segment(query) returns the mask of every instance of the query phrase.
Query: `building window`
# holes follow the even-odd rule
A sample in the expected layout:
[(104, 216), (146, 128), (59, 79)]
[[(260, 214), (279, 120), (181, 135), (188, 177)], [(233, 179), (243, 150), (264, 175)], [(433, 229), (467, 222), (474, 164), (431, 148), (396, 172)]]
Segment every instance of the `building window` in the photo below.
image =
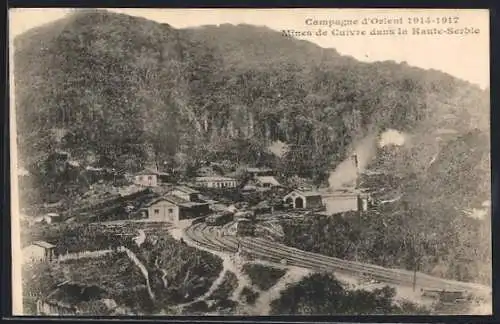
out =
[(168, 211), (171, 215), (173, 213), (173, 209), (171, 208), (169, 208)]
[(154, 214), (159, 214), (159, 209), (154, 209)]
[(148, 176), (148, 180), (152, 180), (152, 176)]

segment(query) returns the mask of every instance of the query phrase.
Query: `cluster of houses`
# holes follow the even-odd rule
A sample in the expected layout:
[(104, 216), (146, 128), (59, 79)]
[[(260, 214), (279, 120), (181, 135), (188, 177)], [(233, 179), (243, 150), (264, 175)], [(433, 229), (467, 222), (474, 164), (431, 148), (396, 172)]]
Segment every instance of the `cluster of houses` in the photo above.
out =
[[(212, 172), (206, 167), (202, 167), (198, 172), (199, 176), (195, 177), (192, 181), (191, 186), (199, 188), (232, 189), (239, 187), (239, 185), (243, 182), (235, 177), (223, 176), (212, 171)], [(249, 191), (253, 189), (277, 187), (281, 186), (275, 177), (273, 170), (268, 168), (259, 168), (251, 167), (244, 170), (246, 177), (243, 181), (244, 185), (242, 189)], [(149, 168), (130, 176), (133, 183), (140, 186), (153, 187), (169, 182), (169, 173), (160, 172), (154, 168)]]
[[(368, 195), (352, 190), (342, 192), (316, 191), (305, 188), (291, 190), (281, 185), (272, 169), (251, 167), (246, 169), (238, 178), (227, 175), (217, 175), (205, 170), (201, 175), (182, 185), (174, 186), (169, 182), (168, 174), (152, 169), (146, 169), (131, 176), (130, 180), (145, 193), (137, 192), (130, 194), (121, 194), (111, 197), (106, 201), (104, 210), (113, 212), (122, 210), (114, 206), (121, 204), (126, 204), (127, 218), (137, 218), (154, 221), (169, 222), (175, 224), (182, 220), (204, 216), (216, 212), (220, 202), (211, 200), (210, 194), (202, 196), (201, 192), (211, 192), (219, 190), (236, 190), (242, 193), (254, 191), (264, 191), (280, 187), (278, 198), (282, 199), (282, 204), (291, 209), (325, 211), (329, 214), (355, 210), (367, 211), (369, 203)], [(58, 214), (48, 214), (32, 220), (50, 223), (57, 218)], [(100, 214), (97, 207), (87, 212)], [(101, 221), (107, 217), (97, 217), (97, 221)], [(226, 202), (229, 206), (233, 202)]]
[[(195, 177), (191, 183), (175, 186), (168, 186), (168, 190), (158, 193), (153, 190), (158, 189), (168, 182), (168, 174), (151, 169), (134, 174), (131, 179), (134, 184), (144, 188), (141, 192), (126, 196), (122, 195), (116, 199), (116, 204), (127, 204), (125, 209), (128, 215), (123, 218), (177, 224), (183, 220), (212, 215), (229, 210), (231, 206), (228, 206), (203, 195), (204, 189), (221, 190), (237, 189), (242, 192), (249, 191), (267, 190), (278, 187), (282, 189), (283, 195), (280, 199), (286, 208), (300, 210), (312, 210), (322, 213), (330, 214), (351, 211), (366, 211), (370, 204), (370, 198), (367, 194), (354, 190), (350, 190), (330, 192), (326, 190), (318, 191), (304, 188), (292, 190), (282, 186), (276, 178), (272, 169), (264, 168), (247, 168), (244, 176), (239, 178), (206, 173), (199, 177)], [(45, 242), (34, 242), (23, 250), (23, 254), (26, 262), (53, 258), (53, 246)], [(36, 221), (43, 221), (49, 223), (58, 218), (58, 214), (48, 214)], [(271, 215), (275, 210), (271, 207), (264, 210)], [(239, 212), (249, 212), (246, 208), (240, 208)], [(131, 201), (137, 202), (131, 206)]]
[[(201, 196), (200, 190), (207, 189), (233, 189), (237, 188), (242, 192), (265, 190), (273, 188), (281, 188), (286, 190), (276, 178), (273, 170), (268, 168), (257, 168), (253, 167), (245, 169), (245, 175), (239, 179), (233, 177), (210, 174), (207, 170), (203, 170), (203, 176), (195, 177), (190, 184), (177, 187), (165, 195), (151, 201), (140, 210), (141, 217), (153, 220), (170, 222), (175, 223), (181, 220), (209, 214), (214, 211), (217, 202)], [(316, 191), (308, 189), (296, 189), (290, 191), (282, 197), (283, 203), (292, 209), (323, 210), (330, 214), (348, 211), (366, 211), (369, 206), (370, 198), (367, 194), (354, 190), (348, 190), (331, 192), (327, 191)], [(138, 185), (148, 187), (161, 186), (161, 174), (155, 171), (147, 170), (135, 175), (134, 182)]]

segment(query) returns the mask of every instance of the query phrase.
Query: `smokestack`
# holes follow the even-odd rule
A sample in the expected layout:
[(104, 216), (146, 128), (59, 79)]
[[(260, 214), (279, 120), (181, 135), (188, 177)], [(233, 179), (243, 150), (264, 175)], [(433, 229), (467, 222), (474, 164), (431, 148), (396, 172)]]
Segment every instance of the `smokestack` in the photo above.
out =
[(359, 187), (359, 166), (357, 154), (355, 154), (352, 156), (354, 163), (354, 164), (356, 171), (355, 189), (358, 189)]
[(359, 170), (359, 166), (357, 154), (355, 154), (352, 156), (354, 163), (354, 165), (356, 170), (356, 174), (355, 187), (354, 189), (357, 194), (356, 196), (357, 204), (357, 209), (358, 219), (360, 222), (361, 218), (361, 213), (363, 209), (362, 204), (361, 197), (359, 191), (359, 183), (360, 185), (359, 178), (360, 174)]

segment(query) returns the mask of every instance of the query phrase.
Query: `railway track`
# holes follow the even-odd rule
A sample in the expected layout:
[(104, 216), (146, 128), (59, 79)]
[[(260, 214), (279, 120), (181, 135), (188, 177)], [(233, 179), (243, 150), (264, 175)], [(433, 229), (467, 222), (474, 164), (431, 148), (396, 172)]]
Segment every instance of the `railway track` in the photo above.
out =
[[(306, 268), (317, 271), (333, 271), (366, 276), (386, 283), (399, 285), (412, 286), (414, 278), (413, 272), (399, 269), (391, 269), (373, 265), (344, 260), (315, 253), (308, 252), (256, 237), (252, 237), (218, 236), (218, 227), (207, 226), (202, 223), (194, 225), (186, 230), (186, 235), (195, 242), (209, 249), (233, 253), (237, 251), (239, 245), (242, 252), (256, 258), (272, 262), (279, 263), (284, 259), (288, 265)], [(462, 290), (483, 295), (488, 295), (491, 291), (488, 287), (470, 283), (447, 280), (420, 273), (417, 273), (416, 286), (420, 288), (444, 290)]]

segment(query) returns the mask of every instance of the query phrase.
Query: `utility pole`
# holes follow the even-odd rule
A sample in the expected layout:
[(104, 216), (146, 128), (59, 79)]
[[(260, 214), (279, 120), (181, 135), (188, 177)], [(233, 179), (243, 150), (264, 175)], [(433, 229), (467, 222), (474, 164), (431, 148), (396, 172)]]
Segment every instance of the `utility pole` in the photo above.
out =
[(417, 266), (416, 257), (415, 259), (414, 271), (413, 278), (413, 289), (414, 293), (416, 289), (416, 280), (417, 270)]
[(356, 194), (357, 214), (359, 223), (361, 226), (361, 217), (363, 209), (363, 204), (361, 199), (360, 190), (360, 175), (358, 158), (356, 153), (355, 152), (352, 156), (355, 168), (355, 186), (354, 190)]
[(413, 233), (413, 239), (412, 237), (413, 243), (412, 242), (413, 250), (414, 266), (413, 277), (413, 291), (417, 290), (416, 289), (417, 271), (420, 259), (417, 254), (415, 233), (414, 235)]

